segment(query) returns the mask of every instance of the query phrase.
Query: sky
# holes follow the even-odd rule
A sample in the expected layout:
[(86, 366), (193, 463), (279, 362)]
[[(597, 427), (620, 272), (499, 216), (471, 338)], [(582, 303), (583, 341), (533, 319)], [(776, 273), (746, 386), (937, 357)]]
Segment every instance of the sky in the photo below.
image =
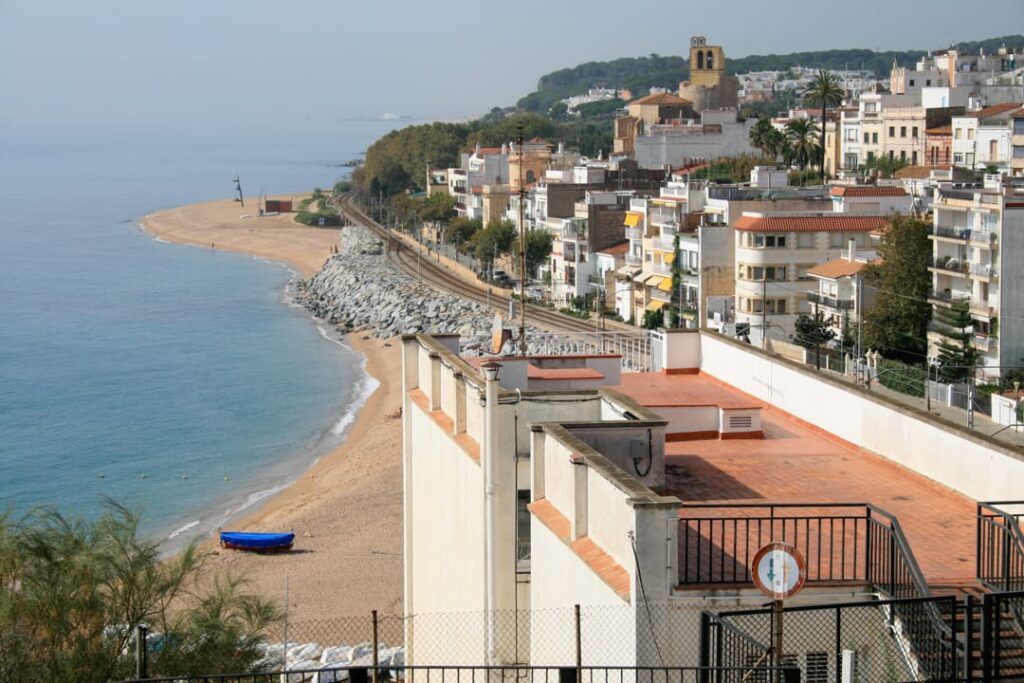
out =
[(523, 0), (499, 3), (482, 0), (162, 0), (0, 0), (0, 136), (56, 131), (167, 130), (201, 128), (212, 130), (328, 130), (347, 117), (395, 112), (421, 119), (457, 119), (478, 116), (496, 105), (510, 105), (534, 88), (540, 75), (587, 61), (651, 54), (684, 55), (691, 35), (700, 35), (724, 47), (727, 57), (833, 48), (922, 49), (1024, 31), (1024, 0), (985, 0), (984, 12), (970, 13), (964, 0), (861, 0), (852, 3), (745, 0), (633, 0), (629, 1)]

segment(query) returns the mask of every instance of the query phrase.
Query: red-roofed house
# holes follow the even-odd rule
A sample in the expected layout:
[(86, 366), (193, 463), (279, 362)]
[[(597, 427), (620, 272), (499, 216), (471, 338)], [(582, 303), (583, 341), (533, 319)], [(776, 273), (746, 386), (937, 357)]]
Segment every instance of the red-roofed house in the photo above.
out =
[(819, 265), (806, 272), (818, 282), (818, 290), (807, 293), (808, 300), (811, 304), (812, 315), (821, 314), (824, 320), (828, 322), (835, 334), (832, 346), (839, 346), (846, 353), (853, 353), (844, 341), (844, 334), (852, 339), (856, 337), (856, 325), (862, 318), (864, 310), (870, 307), (874, 299), (874, 290), (869, 288), (866, 292), (860, 285), (861, 272), (868, 264), (868, 260), (874, 257), (874, 252), (851, 253), (849, 249), (841, 257)]
[[(749, 325), (751, 342), (760, 345), (765, 329), (768, 338), (787, 340), (793, 333), (798, 315), (813, 313), (811, 294), (819, 291), (818, 281), (810, 271), (840, 257), (847, 251), (866, 251), (872, 248), (872, 233), (881, 229), (888, 221), (888, 214), (880, 212), (875, 214), (822, 212), (808, 213), (765, 213), (747, 211), (734, 221), (736, 274), (735, 293), (736, 323)], [(841, 195), (832, 199), (847, 199)], [(868, 196), (868, 200), (880, 198)]]
[(900, 185), (856, 185), (846, 186), (838, 185), (831, 188), (830, 195), (832, 199), (834, 212), (845, 214), (887, 214), (895, 211), (899, 213), (907, 213), (912, 209), (913, 199)]

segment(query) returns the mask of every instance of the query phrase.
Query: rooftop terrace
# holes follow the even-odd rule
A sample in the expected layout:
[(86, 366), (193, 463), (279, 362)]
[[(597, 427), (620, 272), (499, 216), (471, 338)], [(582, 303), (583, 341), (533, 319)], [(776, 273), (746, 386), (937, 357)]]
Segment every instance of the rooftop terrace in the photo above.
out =
[[(929, 585), (963, 586), (973, 582), (975, 546), (975, 511), (973, 501), (925, 477), (864, 450), (704, 374), (677, 375), (625, 373), (618, 390), (656, 413), (668, 406), (714, 404), (719, 406), (760, 407), (760, 423), (763, 438), (722, 439), (719, 435), (665, 443), (666, 486), (657, 492), (678, 497), (684, 504), (679, 516), (718, 516), (736, 514), (736, 508), (698, 508), (702, 504), (738, 504), (801, 503), (817, 505), (854, 502), (873, 504), (897, 517)], [(845, 517), (851, 514), (828, 507), (789, 512), (791, 516), (828, 515)], [(823, 525), (821, 533), (838, 535), (841, 522), (836, 520), (835, 527)], [(680, 568), (685, 567), (687, 544), (680, 539)], [(826, 547), (829, 542), (818, 537), (810, 545)], [(846, 532), (853, 541), (853, 521)], [(863, 548), (864, 538), (853, 542)], [(715, 542), (727, 547), (731, 540)]]

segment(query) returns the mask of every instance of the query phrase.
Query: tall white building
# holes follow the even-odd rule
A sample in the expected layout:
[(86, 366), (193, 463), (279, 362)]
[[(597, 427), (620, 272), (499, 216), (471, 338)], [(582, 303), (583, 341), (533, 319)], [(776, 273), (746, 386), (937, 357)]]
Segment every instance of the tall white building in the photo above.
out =
[[(984, 185), (964, 185), (944, 184), (935, 190), (933, 205), (933, 258), (930, 269), (933, 279), (933, 291), (929, 301), (936, 307), (949, 307), (958, 301), (966, 304), (973, 320), (972, 342), (980, 355), (979, 363), (987, 367), (980, 374), (990, 377), (999, 376), (1001, 365), (1018, 366), (1024, 361), (1024, 186), (1005, 184), (996, 176), (989, 176)], [(937, 357), (939, 341), (949, 333), (958, 333), (935, 320), (929, 333), (930, 354)]]

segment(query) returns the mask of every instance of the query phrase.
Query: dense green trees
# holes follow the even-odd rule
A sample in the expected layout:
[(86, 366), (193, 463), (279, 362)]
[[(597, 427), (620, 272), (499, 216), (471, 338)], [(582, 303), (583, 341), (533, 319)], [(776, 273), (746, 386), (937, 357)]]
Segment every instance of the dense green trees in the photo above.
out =
[(750, 141), (753, 147), (761, 151), (764, 157), (775, 160), (782, 154), (786, 144), (786, 139), (783, 133), (773, 126), (768, 116), (761, 116), (750, 130)]
[(43, 680), (97, 683), (128, 678), (134, 669), (129, 646), (137, 624), (147, 624), (160, 641), (149, 656), (150, 675), (207, 673), (212, 670), (252, 671), (262, 658), (262, 635), (281, 618), (278, 608), (247, 590), (244, 580), (228, 577), (200, 580), (205, 557), (192, 545), (172, 559), (161, 559), (159, 544), (139, 538), (137, 514), (111, 502), (105, 514), (93, 522), (67, 519), (52, 511), (37, 511), (19, 522), (0, 516), (0, 680), (15, 683)]
[[(552, 251), (553, 241), (551, 233), (546, 230), (528, 230), (526, 234), (525, 254), (527, 269), (527, 273), (533, 273), (538, 266), (546, 262)], [(518, 254), (518, 237), (513, 245), (513, 251)]]
[(795, 343), (807, 349), (813, 349), (815, 353), (815, 360), (816, 368), (820, 369), (821, 348), (835, 338), (835, 333), (830, 324), (819, 310), (812, 316), (804, 314), (799, 315), (795, 323), (795, 332), (793, 339)]
[(972, 343), (974, 322), (969, 311), (968, 302), (954, 302), (949, 308), (937, 307), (934, 311), (934, 319), (940, 326), (940, 330), (944, 337), (939, 343), (938, 374), (941, 381), (948, 383), (965, 381), (974, 374), (973, 366), (977, 364), (979, 355)]
[(864, 340), (867, 348), (878, 349), (884, 356), (920, 364), (927, 354), (927, 328), (931, 315), (931, 305), (926, 301), (933, 281), (927, 267), (933, 254), (929, 238), (930, 223), (911, 216), (893, 216), (882, 236), (878, 251), (882, 261), (879, 265), (869, 265), (864, 271), (864, 289), (875, 288), (877, 292), (874, 305), (866, 311), (864, 321)]
[(505, 220), (491, 223), (483, 229), (475, 233), (473, 240), (476, 258), (485, 264), (492, 265), (494, 258), (498, 255), (509, 253), (517, 237), (517, 230), (515, 224), (510, 221)]

